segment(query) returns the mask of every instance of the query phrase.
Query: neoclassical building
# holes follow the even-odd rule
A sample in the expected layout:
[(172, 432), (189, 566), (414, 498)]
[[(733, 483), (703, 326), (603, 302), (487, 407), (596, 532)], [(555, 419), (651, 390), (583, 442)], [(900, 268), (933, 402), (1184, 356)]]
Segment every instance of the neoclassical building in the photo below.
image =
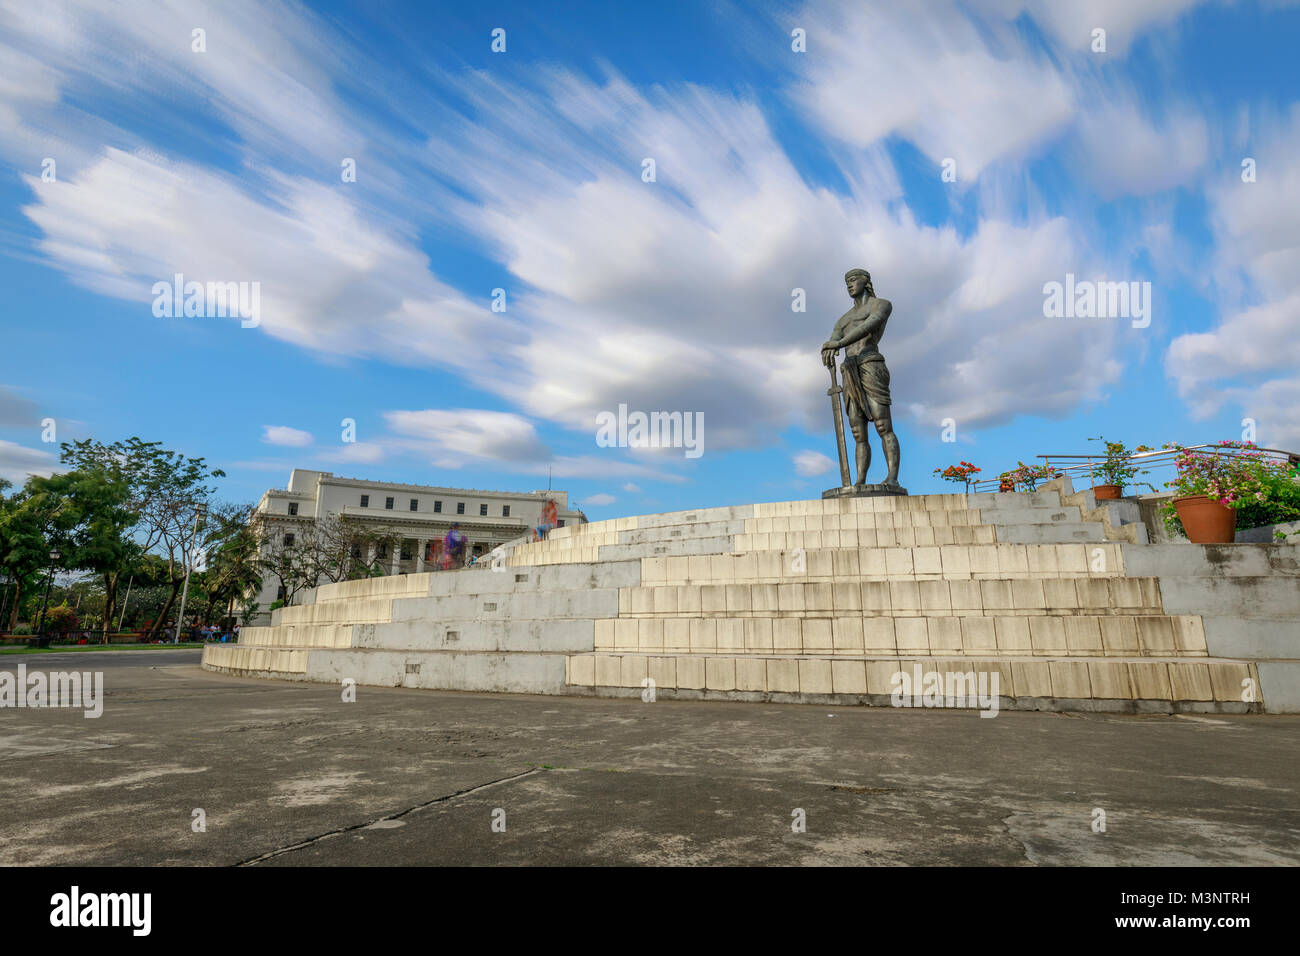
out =
[[(468, 553), (479, 557), (498, 545), (519, 537), (541, 523), (543, 506), (548, 498), (556, 501), (559, 526), (587, 522), (582, 511), (569, 508), (567, 491), (511, 492), (393, 483), (338, 477), (329, 472), (293, 468), (287, 489), (268, 489), (257, 506), (255, 519), (268, 523), (274, 535), (276, 524), (283, 527), (281, 534), (293, 535), (309, 521), (331, 514), (368, 530), (401, 536), (399, 543), (383, 566), (392, 574), (419, 572), (436, 567), (441, 555), (443, 538), (454, 521), (468, 540)], [(258, 600), (262, 617), (279, 595), (274, 577), (266, 576)]]

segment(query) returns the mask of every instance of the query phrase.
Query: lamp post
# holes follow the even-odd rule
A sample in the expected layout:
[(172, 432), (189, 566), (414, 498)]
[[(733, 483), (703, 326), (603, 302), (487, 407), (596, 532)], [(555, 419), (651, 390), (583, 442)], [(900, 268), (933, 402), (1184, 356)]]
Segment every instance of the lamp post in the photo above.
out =
[(37, 646), (43, 646), (45, 642), (45, 636), (44, 629), (49, 595), (55, 571), (55, 566), (60, 557), (60, 552), (56, 549), (51, 549), (49, 555), (51, 563), (49, 576), (47, 580), (47, 585), (44, 593), (41, 612), (37, 629)]
[(0, 632), (4, 631), (5, 623), (7, 620), (6, 613), (8, 605), (10, 587), (11, 579), (9, 575), (4, 575), (0, 577), (0, 605)]
[(190, 548), (185, 550), (186, 572), (181, 601), (179, 609), (173, 643), (178, 644), (181, 629), (183, 625), (183, 618), (192, 564), (191, 553), (193, 545), (197, 538), (198, 529), (202, 518), (206, 515), (207, 507), (205, 503), (200, 502), (196, 507), (196, 513), (192, 535), (190, 543)]

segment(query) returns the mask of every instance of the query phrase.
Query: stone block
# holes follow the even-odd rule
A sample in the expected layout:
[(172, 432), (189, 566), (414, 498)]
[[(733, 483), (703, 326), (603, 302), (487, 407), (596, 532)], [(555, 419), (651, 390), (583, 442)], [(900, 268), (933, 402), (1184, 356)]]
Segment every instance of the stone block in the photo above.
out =
[(1016, 617), (1001, 616), (994, 618), (997, 647), (1000, 652), (1012, 655), (1032, 655), (1033, 651), (1029, 626), (1029, 619), (1025, 617)]
[(864, 654), (878, 654), (893, 655), (897, 653), (897, 648), (894, 619), (890, 617), (878, 617), (862, 619)]
[(798, 661), (793, 659), (768, 658), (767, 671), (768, 691), (774, 693), (798, 693), (800, 689)]
[(767, 660), (763, 658), (737, 657), (735, 661), (735, 677), (736, 689), (740, 691), (751, 691), (764, 692), (768, 690), (766, 671)]
[(1016, 694), (1021, 697), (1036, 698), (1049, 698), (1053, 696), (1051, 676), (1048, 661), (1029, 661), (1025, 662), (1012, 662), (1011, 666)]
[(676, 661), (677, 687), (683, 689), (690, 689), (703, 690), (705, 686), (705, 658), (692, 656), (677, 656)]
[(1088, 699), (1093, 696), (1091, 687), (1088, 663), (1050, 661), (1048, 665), (1051, 679), (1052, 696), (1058, 698)]
[(1161, 661), (1144, 662), (1128, 661), (1127, 666), (1134, 698), (1144, 700), (1173, 700), (1173, 695), (1168, 663)]
[(800, 692), (806, 694), (832, 694), (832, 681), (831, 660), (824, 658), (812, 658), (799, 660), (799, 684)]
[(1170, 681), (1174, 700), (1207, 701), (1214, 699), (1208, 665), (1203, 663), (1170, 662), (1169, 667)]
[(921, 617), (894, 618), (895, 643), (900, 655), (918, 655), (929, 656), (929, 645), (928, 628), (926, 619)]
[(735, 659), (731, 657), (707, 657), (705, 661), (706, 669), (706, 686), (708, 690), (721, 691), (736, 690), (736, 674)]

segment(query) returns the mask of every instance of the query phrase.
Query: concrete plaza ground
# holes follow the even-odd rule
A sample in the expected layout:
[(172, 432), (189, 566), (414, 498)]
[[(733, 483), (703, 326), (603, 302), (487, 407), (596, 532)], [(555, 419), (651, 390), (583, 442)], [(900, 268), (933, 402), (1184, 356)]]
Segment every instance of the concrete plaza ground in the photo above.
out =
[[(990, 720), (969, 712), (492, 695), (358, 687), (356, 703), (342, 702), (340, 687), (231, 678), (200, 670), (198, 650), (0, 656), (0, 670), (103, 670), (106, 696), (102, 718), (86, 720), (80, 710), (0, 709), (0, 864), (395, 865), (417, 864), (1162, 865), (1300, 864), (1300, 718), (1283, 716), (1141, 716), (1005, 712)], [(796, 807), (806, 812), (807, 833), (790, 829)], [(191, 831), (194, 809), (206, 813), (207, 832)], [(1106, 832), (1093, 832), (1094, 808), (1105, 810)], [(496, 809), (504, 810), (505, 832), (492, 832)]]

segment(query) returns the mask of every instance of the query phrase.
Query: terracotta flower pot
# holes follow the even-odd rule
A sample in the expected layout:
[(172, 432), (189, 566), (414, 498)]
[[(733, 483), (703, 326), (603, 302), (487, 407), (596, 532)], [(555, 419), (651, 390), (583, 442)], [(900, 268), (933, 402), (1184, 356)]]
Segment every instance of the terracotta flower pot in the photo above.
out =
[(1197, 495), (1174, 499), (1174, 505), (1189, 541), (1193, 543), (1232, 543), (1235, 539), (1236, 511), (1232, 508), (1204, 495)]
[(1121, 498), (1123, 486), (1116, 484), (1104, 484), (1095, 486), (1093, 488), (1095, 500), (1116, 500)]

